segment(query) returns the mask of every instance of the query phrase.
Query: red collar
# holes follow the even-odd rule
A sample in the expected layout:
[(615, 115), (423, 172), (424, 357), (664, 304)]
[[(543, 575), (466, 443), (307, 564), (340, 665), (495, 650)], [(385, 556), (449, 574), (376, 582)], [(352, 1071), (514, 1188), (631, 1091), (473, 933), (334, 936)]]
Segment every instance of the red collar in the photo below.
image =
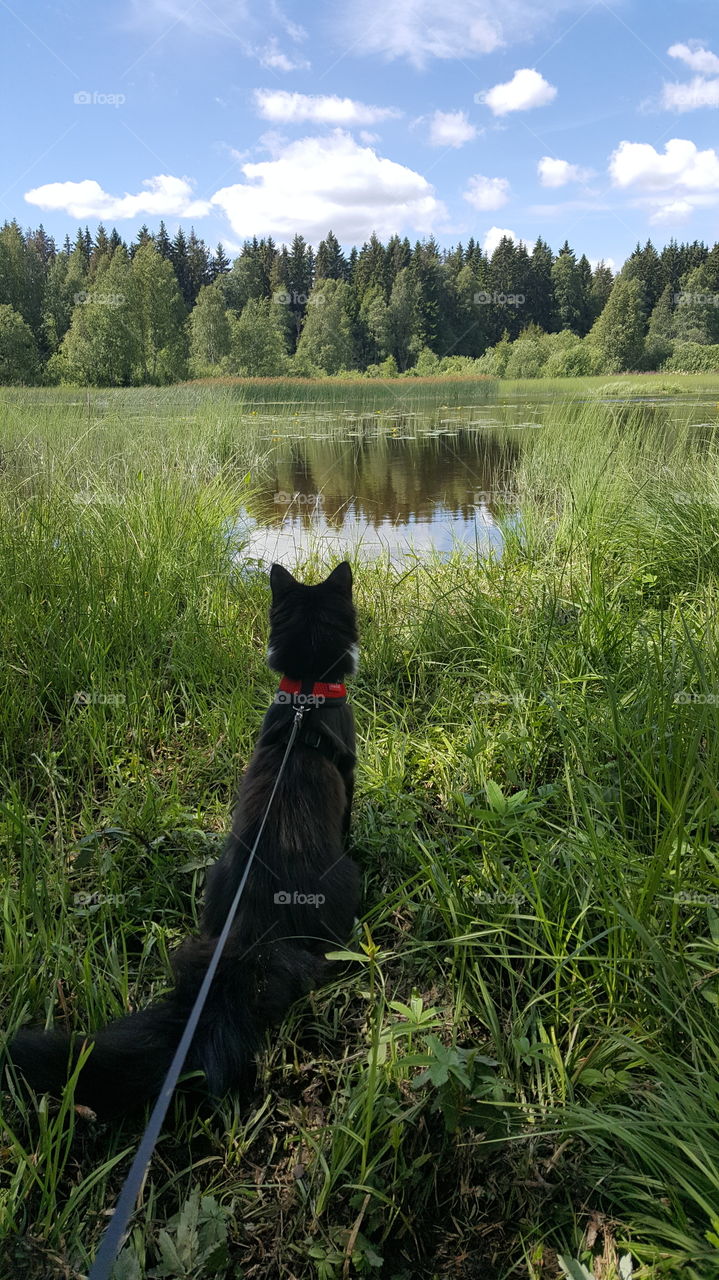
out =
[[(312, 684), (311, 697), (321, 697), (325, 700), (340, 699), (346, 699), (346, 686), (342, 683), (317, 682)], [(302, 692), (303, 684), (302, 680), (296, 680), (283, 676), (280, 682), (279, 691), (290, 694), (298, 694)]]

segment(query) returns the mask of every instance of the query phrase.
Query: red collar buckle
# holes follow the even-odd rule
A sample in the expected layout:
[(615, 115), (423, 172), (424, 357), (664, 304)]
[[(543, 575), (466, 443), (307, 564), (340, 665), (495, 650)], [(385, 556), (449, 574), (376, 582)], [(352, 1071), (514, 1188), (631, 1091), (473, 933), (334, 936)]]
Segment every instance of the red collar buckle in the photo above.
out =
[[(322, 698), (323, 700), (342, 699), (346, 698), (346, 688), (343, 683), (335, 682), (316, 682), (312, 684), (311, 694), (305, 695), (314, 698)], [(288, 694), (301, 694), (303, 690), (303, 682), (283, 676), (280, 682), (279, 691)]]

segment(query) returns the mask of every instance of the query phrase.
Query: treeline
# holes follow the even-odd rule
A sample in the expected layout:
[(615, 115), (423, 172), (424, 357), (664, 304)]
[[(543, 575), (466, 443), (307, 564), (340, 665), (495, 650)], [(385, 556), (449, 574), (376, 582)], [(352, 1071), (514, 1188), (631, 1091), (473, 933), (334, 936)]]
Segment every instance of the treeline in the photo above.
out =
[(443, 251), (433, 239), (414, 243), (394, 235), (385, 245), (375, 236), (346, 255), (331, 231), (314, 251), (299, 234), (288, 248), (266, 239), (247, 241), (232, 265), (221, 244), (212, 252), (193, 231), (169, 237), (163, 222), (155, 234), (143, 227), (132, 244), (100, 225), (94, 237), (86, 227), (59, 249), (43, 229), (24, 232), (14, 220), (0, 228), (0, 384), (155, 385), (211, 375), (272, 376), (471, 374), (514, 377), (549, 376), (648, 369), (719, 369), (719, 245), (670, 243), (659, 253), (650, 242), (634, 251), (616, 278), (603, 262), (594, 267), (566, 243), (556, 255), (540, 237), (532, 250), (505, 237), (490, 256), (474, 241)]

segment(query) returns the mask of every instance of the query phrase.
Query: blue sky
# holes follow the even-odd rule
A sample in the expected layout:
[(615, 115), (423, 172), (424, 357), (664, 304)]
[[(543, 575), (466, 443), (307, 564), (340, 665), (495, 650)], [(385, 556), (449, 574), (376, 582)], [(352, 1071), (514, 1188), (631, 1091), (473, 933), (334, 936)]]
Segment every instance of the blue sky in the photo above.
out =
[(234, 251), (253, 233), (287, 242), (297, 230), (314, 243), (331, 227), (345, 245), (363, 242), (374, 228), (383, 239), (395, 232), (451, 245), (472, 235), (490, 248), (503, 230), (531, 243), (540, 233), (557, 250), (566, 237), (577, 251), (620, 264), (638, 240), (719, 239), (719, 34), (716, 0), (543, 0), (440, 0), (321, 0), (312, 6), (251, 0), (0, 0), (5, 131), (0, 154), (0, 217), (44, 227), (60, 239), (79, 224), (116, 226), (126, 238), (163, 217), (171, 233), (180, 224)]

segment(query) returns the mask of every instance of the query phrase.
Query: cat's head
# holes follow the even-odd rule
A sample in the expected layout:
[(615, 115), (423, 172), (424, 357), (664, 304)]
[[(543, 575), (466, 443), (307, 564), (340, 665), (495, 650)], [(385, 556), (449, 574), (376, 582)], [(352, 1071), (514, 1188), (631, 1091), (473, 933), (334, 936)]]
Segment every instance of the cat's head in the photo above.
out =
[(270, 611), (270, 633), (267, 660), (271, 668), (293, 679), (335, 682), (356, 670), (358, 659), (358, 636), (355, 611), (352, 600), (352, 573), (349, 563), (344, 561), (335, 568), (323, 582), (313, 585), (300, 584), (287, 569), (276, 563), (272, 565), (270, 573), (272, 600)]

